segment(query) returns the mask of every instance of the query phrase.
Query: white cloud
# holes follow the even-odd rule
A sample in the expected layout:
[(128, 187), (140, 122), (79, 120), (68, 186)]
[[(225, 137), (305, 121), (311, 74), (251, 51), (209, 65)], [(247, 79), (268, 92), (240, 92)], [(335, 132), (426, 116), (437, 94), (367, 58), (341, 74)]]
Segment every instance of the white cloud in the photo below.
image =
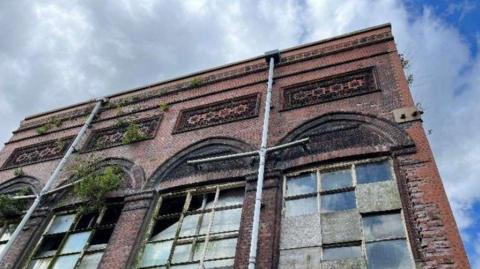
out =
[[(415, 100), (425, 108), (425, 128), (433, 130), (430, 140), (460, 227), (464, 228), (465, 242), (473, 244), (478, 235), (465, 233), (478, 222), (472, 208), (480, 199), (480, 179), (480, 145), (477, 141), (480, 136), (480, 107), (476, 104), (480, 98), (480, 92), (477, 87), (480, 83), (480, 59), (471, 55), (466, 42), (458, 31), (427, 9), (415, 16), (407, 12), (402, 3), (394, 0), (376, 1), (357, 0), (341, 1), (288, 0), (280, 1), (142, 1), (140, 5), (135, 1), (52, 1), (31, 3), (26, 1), (0, 2), (0, 99), (1, 126), (0, 141), (6, 141), (10, 131), (16, 128), (23, 117), (30, 114), (183, 74), (261, 54), (276, 47), (280, 49), (384, 23), (391, 22), (399, 49), (411, 62), (411, 70), (415, 78), (412, 90)], [(452, 7), (451, 12), (464, 12), (466, 8)], [(480, 259), (477, 252), (471, 263), (477, 263)]]

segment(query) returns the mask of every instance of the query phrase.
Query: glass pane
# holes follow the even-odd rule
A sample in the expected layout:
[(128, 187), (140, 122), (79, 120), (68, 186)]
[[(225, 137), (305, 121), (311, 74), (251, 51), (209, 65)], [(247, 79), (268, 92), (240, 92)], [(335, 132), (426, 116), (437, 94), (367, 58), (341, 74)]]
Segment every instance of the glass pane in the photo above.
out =
[(40, 259), (32, 260), (29, 267), (27, 268), (32, 269), (47, 269), (47, 268), (49, 264), (52, 259), (53, 258), (47, 258), (45, 259)]
[(67, 240), (65, 244), (62, 249), (61, 253), (67, 253), (78, 252), (82, 251), (85, 246), (90, 235), (91, 231), (86, 232), (78, 233), (77, 233), (69, 235)]
[(52, 269), (73, 269), (77, 261), (80, 256), (79, 254), (74, 254), (76, 255), (70, 255), (62, 256), (58, 257), (53, 266)]
[[(172, 269), (198, 269), (199, 267), (199, 263), (195, 263), (193, 264), (189, 264), (177, 265), (173, 265), (169, 267)], [(160, 267), (163, 268), (165, 267)]]
[(340, 170), (323, 173), (321, 175), (321, 186), (322, 190), (329, 190), (343, 188), (352, 186), (352, 181), (351, 170), (347, 169), (343, 170)]
[(208, 244), (206, 256), (205, 258), (208, 259), (220, 258), (229, 257), (234, 257), (236, 248), (237, 238), (229, 238), (229, 239), (210, 241)]
[[(214, 218), (211, 229), (211, 233), (216, 233), (220, 232), (233, 231), (239, 230), (242, 208), (236, 208), (236, 209), (216, 211), (215, 212)], [(206, 233), (208, 226), (208, 220), (205, 226), (202, 225), (202, 227)]]
[(383, 161), (381, 162), (362, 164), (356, 166), (357, 182), (361, 184), (364, 183), (368, 183), (381, 181), (392, 180), (391, 169), (388, 161)]
[(367, 244), (368, 266), (369, 269), (403, 269), (412, 268), (412, 263), (407, 246), (406, 241), (404, 240), (391, 240), (393, 241), (388, 241), (369, 243)]
[(6, 243), (1, 243), (0, 246), (0, 255), (2, 253), (4, 248), (5, 248)]
[(287, 184), (286, 188), (287, 196), (297, 195), (317, 192), (317, 186), (315, 174), (311, 173), (307, 174), (303, 174), (295, 177), (289, 178), (287, 180)]
[(388, 214), (367, 216), (363, 217), (363, 221), (365, 237), (367, 240), (371, 240), (403, 237), (405, 236), (404, 228), (403, 226), (401, 217), (399, 213), (394, 214)]
[(287, 200), (286, 203), (286, 216), (289, 217), (295, 216), (312, 214), (318, 212), (317, 207), (317, 197), (309, 197), (305, 198), (292, 200)]
[(324, 213), (339, 211), (351, 209), (356, 208), (355, 195), (356, 194), (352, 191), (348, 191), (350, 192), (344, 192), (332, 194), (324, 195), (321, 196), (321, 212)]
[(9, 240), (11, 236), (14, 232), (17, 225), (18, 224), (10, 224), (5, 228), (4, 232), (1, 237), (0, 240), (1, 241)]
[(239, 189), (222, 190), (221, 189), (219, 198), (217, 202), (217, 207), (221, 207), (235, 205), (241, 204), (243, 203), (244, 195), (245, 190), (242, 188)]
[(101, 259), (103, 255), (103, 252), (97, 252), (95, 253), (86, 255), (83, 257), (79, 266), (78, 269), (92, 269), (97, 268), (98, 264), (99, 264)]
[(165, 241), (167, 242), (151, 243), (147, 244), (145, 247), (142, 260), (142, 267), (166, 264), (168, 260), (173, 241)]
[(323, 253), (323, 259), (326, 260), (333, 260), (348, 259), (352, 258), (361, 257), (361, 247), (359, 246), (347, 246), (343, 247), (340, 247), (324, 248)]
[(201, 214), (196, 214), (194, 215), (188, 215), (184, 216), (180, 233), (180, 237), (191, 236), (195, 235), (195, 232), (197, 228), (199, 218)]
[(182, 245), (176, 245), (175, 248), (172, 260), (173, 264), (174, 263), (188, 262), (190, 256), (191, 248), (192, 248), (191, 244), (184, 244)]
[(233, 266), (234, 262), (234, 259), (222, 259), (224, 260), (206, 261), (205, 260), (204, 265), (206, 269), (213, 268), (222, 268), (230, 266)]
[(150, 240), (154, 241), (155, 240), (160, 240), (173, 238), (175, 235), (179, 218), (180, 217), (174, 217), (176, 218), (161, 219), (157, 220), (153, 231)]
[(71, 215), (63, 215), (55, 216), (55, 217), (47, 233), (48, 234), (56, 233), (60, 233), (68, 231), (70, 227), (74, 220), (75, 216), (74, 214), (69, 214)]

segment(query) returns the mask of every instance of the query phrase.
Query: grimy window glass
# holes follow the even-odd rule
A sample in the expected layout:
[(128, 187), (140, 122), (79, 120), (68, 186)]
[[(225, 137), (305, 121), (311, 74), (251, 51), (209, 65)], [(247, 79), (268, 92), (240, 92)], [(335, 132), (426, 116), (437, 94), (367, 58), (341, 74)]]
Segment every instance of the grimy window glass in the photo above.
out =
[(201, 263), (206, 268), (233, 268), (234, 259), (241, 219), (244, 191), (244, 184), (225, 184), (167, 194), (161, 196), (155, 218), (148, 233), (148, 237), (138, 267), (142, 268), (199, 268)]
[[(285, 177), (284, 182), (284, 204), (283, 216), (301, 222), (301, 218), (307, 215), (318, 214), (320, 226), (327, 216), (331, 219), (335, 217), (334, 213), (340, 216), (344, 213), (353, 216), (358, 213), (358, 219), (362, 219), (363, 225), (360, 230), (357, 241), (337, 242), (330, 242), (326, 246), (319, 243), (309, 246), (296, 246), (291, 249), (322, 249), (317, 250), (323, 261), (329, 261), (353, 259), (364, 259), (369, 269), (412, 268), (413, 264), (408, 244), (405, 228), (400, 209), (387, 212), (373, 212), (361, 213), (356, 209), (357, 203), (356, 190), (362, 188), (367, 188), (378, 182), (394, 180), (394, 176), (391, 161), (385, 158), (369, 159), (329, 165), (304, 171)], [(294, 233), (299, 235), (309, 232), (295, 230)], [(292, 261), (300, 265), (307, 261)], [(307, 225), (305, 229), (318, 229), (318, 227), (311, 228)], [(284, 249), (290, 249), (289, 245), (285, 245)], [(310, 215), (307, 220), (314, 219)], [(322, 225), (322, 235), (324, 230)]]
[(400, 213), (385, 213), (383, 214), (379, 214), (364, 216), (363, 219), (363, 225), (367, 251), (369, 268), (374, 269), (380, 268), (385, 269), (393, 269), (410, 268), (412, 263), (409, 253), (407, 242), (402, 219)]
[(11, 222), (5, 221), (2, 225), (1, 223), (0, 232), (0, 253), (2, 253), (5, 246), (8, 242), (10, 238), (14, 232), (16, 227), (19, 224), (16, 222)]
[(55, 214), (35, 250), (29, 265), (28, 269), (59, 269), (82, 268), (93, 269), (97, 267), (108, 243), (123, 206), (120, 204), (112, 204), (95, 213), (78, 214), (76, 213), (61, 213)]

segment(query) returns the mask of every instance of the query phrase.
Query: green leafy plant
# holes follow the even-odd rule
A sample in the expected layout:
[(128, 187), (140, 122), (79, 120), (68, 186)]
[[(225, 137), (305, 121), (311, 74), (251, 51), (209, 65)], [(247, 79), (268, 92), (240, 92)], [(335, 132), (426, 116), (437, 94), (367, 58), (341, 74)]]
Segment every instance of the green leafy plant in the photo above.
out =
[(159, 107), (160, 111), (165, 112), (169, 110), (169, 106), (168, 104), (164, 102), (160, 102), (159, 105)]
[(123, 175), (121, 168), (112, 165), (97, 169), (96, 165), (98, 158), (92, 158), (83, 162), (79, 162), (74, 165), (73, 170), (74, 177), (81, 181), (75, 185), (74, 190), (75, 195), (84, 201), (85, 201), (80, 207), (80, 211), (84, 213), (87, 212), (97, 211), (105, 205), (106, 197), (108, 193), (119, 189), (122, 183)]
[(25, 188), (18, 191), (13, 195), (9, 194), (4, 194), (0, 195), (0, 218), (7, 218), (19, 215), (21, 212), (25, 210), (28, 204), (26, 199), (14, 199), (13, 196), (21, 196), (26, 195), (28, 194), (28, 190), (29, 189)]
[(203, 79), (200, 77), (195, 77), (197, 78), (193, 78), (190, 83), (190, 87), (194, 87), (193, 88), (200, 86), (202, 83), (203, 85)]
[(414, 81), (414, 77), (413, 74), (409, 73), (409, 70), (411, 66), (410, 63), (411, 62), (407, 59), (405, 57), (403, 54), (399, 54), (402, 67), (407, 75), (407, 82), (409, 86), (412, 86)]
[(46, 133), (50, 128), (49, 125), (45, 124), (37, 128), (36, 129), (37, 134), (42, 135)]
[(122, 139), (122, 144), (129, 144), (138, 141), (146, 139), (147, 137), (143, 131), (141, 129), (139, 124), (137, 123), (130, 122), (128, 125), (127, 129)]
[(14, 176), (19, 177), (19, 176), (23, 176), (25, 175), (23, 170), (21, 169), (23, 168), (16, 168), (14, 171)]
[(63, 121), (57, 117), (53, 116), (55, 117), (50, 118), (49, 121), (50, 126), (61, 127), (63, 125)]
[(55, 145), (56, 149), (60, 151), (61, 150), (65, 147), (66, 143), (66, 141), (58, 139), (57, 141), (56, 139)]
[(55, 127), (61, 127), (63, 124), (63, 120), (59, 118), (54, 116), (48, 120), (48, 122), (37, 128), (36, 129), (37, 134), (41, 135), (46, 133), (51, 129)]

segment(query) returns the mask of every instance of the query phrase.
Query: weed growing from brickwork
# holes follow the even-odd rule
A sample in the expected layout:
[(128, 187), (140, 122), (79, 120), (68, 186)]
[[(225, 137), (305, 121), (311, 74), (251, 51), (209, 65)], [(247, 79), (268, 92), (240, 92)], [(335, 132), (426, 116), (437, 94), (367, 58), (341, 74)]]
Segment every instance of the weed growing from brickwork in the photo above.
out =
[(16, 168), (13, 173), (14, 173), (15, 178), (16, 177), (20, 177), (25, 175), (25, 174), (22, 168)]
[(193, 78), (190, 83), (190, 87), (194, 88), (197, 87), (198, 87), (203, 84), (203, 79), (200, 77), (195, 77), (197, 78)]
[(169, 110), (169, 106), (168, 104), (164, 102), (160, 102), (159, 105), (159, 107), (160, 111), (165, 112), (167, 112)]
[(137, 123), (130, 122), (128, 125), (127, 129), (122, 139), (122, 144), (129, 144), (138, 141), (146, 139), (147, 137), (143, 131), (141, 129), (139, 124)]
[(7, 218), (16, 216), (21, 214), (21, 212), (25, 210), (27, 206), (27, 200), (25, 199), (14, 199), (13, 196), (21, 196), (29, 194), (28, 189), (25, 188), (18, 191), (13, 195), (9, 194), (4, 194), (0, 195), (0, 217), (3, 218)]

